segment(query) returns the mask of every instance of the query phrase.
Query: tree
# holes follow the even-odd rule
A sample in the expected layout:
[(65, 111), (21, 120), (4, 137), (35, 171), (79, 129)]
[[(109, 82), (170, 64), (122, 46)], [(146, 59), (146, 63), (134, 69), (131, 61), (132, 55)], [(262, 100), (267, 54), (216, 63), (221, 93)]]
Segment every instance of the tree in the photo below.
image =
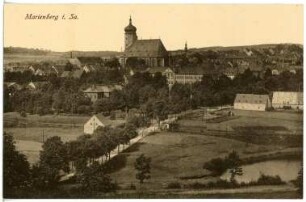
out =
[(303, 198), (303, 168), (301, 168), (295, 181), (294, 180), (294, 185), (298, 188), (297, 190), (298, 194), (302, 197), (300, 198)]
[(78, 180), (82, 186), (82, 190), (85, 190), (91, 192), (108, 192), (115, 191), (117, 186), (116, 185), (116, 184), (112, 182), (111, 178), (107, 175), (106, 175), (104, 169), (103, 171), (103, 167), (96, 162), (95, 162), (90, 166), (85, 168), (83, 172), (78, 176)]
[(241, 176), (243, 173), (241, 166), (240, 168), (241, 164), (241, 161), (239, 157), (239, 156), (236, 151), (234, 151), (230, 153), (226, 159), (228, 168), (230, 169), (231, 177), (230, 179), (232, 183), (233, 181), (234, 183), (236, 175)]
[(138, 179), (139, 180), (141, 184), (145, 181), (143, 180), (149, 179), (151, 178), (150, 173), (151, 166), (150, 168), (151, 160), (151, 158), (149, 157), (145, 157), (144, 154), (141, 154), (136, 160), (134, 164), (135, 169), (137, 170), (136, 179)]
[(64, 144), (61, 140), (61, 138), (57, 136), (53, 136), (55, 137), (48, 138), (42, 147), (42, 151), (40, 153), (40, 159), (39, 166), (41, 169), (41, 171), (47, 186), (56, 186), (60, 178), (60, 170), (67, 171), (69, 170), (68, 158), (66, 146)]
[(3, 145), (3, 180), (4, 196), (9, 196), (7, 195), (13, 194), (14, 190), (21, 189), (25, 187), (29, 184), (30, 180), (30, 167), (28, 162), (25, 156), (17, 151), (16, 149), (14, 140), (12, 135), (4, 132), (3, 139), (4, 140)]
[(123, 134), (125, 142), (129, 142), (132, 139), (136, 137), (138, 133), (137, 134), (136, 127), (134, 125), (128, 122), (129, 123), (125, 124), (125, 126), (123, 130)]

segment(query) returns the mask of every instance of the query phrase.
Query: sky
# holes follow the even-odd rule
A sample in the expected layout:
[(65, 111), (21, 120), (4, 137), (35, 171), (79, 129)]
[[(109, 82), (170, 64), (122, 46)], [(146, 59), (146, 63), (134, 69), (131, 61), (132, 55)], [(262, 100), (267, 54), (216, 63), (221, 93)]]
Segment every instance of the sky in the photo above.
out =
[[(46, 49), (56, 51), (68, 51), (72, 50), (89, 51), (119, 51), (124, 48), (124, 27), (128, 25), (129, 16), (132, 15), (133, 25), (137, 27), (137, 34), (139, 39), (152, 39), (161, 38), (167, 50), (183, 49), (186, 40), (189, 48), (196, 48), (216, 46), (232, 46), (277, 43), (296, 43), (303, 44), (303, 6), (290, 4), (266, 5), (255, 5), (247, 4), (243, 5), (185, 4), (154, 4), (150, 5), (132, 4), (100, 4), (94, 5), (78, 4), (62, 5), (6, 4), (4, 8), (4, 47), (10, 46)], [(36, 15), (59, 15), (59, 20), (35, 20), (25, 19), (29, 14)], [(67, 19), (70, 14), (76, 14), (79, 19), (73, 20)], [(61, 19), (65, 13), (66, 20)]]

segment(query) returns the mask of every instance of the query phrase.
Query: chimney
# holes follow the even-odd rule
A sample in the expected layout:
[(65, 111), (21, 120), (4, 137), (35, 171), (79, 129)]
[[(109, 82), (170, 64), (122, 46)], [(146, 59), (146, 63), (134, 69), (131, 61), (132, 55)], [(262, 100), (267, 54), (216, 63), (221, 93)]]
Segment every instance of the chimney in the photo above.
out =
[(70, 57), (73, 58), (72, 53), (72, 52), (71, 50)]

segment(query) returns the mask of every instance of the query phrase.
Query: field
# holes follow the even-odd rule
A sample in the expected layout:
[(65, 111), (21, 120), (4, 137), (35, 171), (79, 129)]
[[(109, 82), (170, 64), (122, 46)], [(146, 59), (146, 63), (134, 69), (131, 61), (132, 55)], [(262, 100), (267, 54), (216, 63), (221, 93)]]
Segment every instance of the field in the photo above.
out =
[[(233, 150), (237, 151), (244, 163), (249, 163), (273, 159), (287, 159), (296, 158), (300, 159), (302, 154), (302, 149), (301, 145), (292, 145), (285, 137), (297, 138), (302, 139), (302, 113), (280, 112), (254, 112), (238, 111), (234, 110), (235, 117), (218, 123), (206, 123), (204, 126), (201, 115), (190, 115), (185, 118), (179, 120), (179, 126), (184, 131), (170, 132), (162, 132), (146, 137), (122, 153), (112, 160), (113, 169), (110, 176), (119, 184), (122, 189), (129, 189), (132, 183), (138, 187), (139, 183), (135, 177), (136, 172), (134, 166), (135, 159), (141, 154), (145, 155), (152, 158), (151, 173), (151, 178), (142, 186), (142, 190), (162, 190), (171, 182), (178, 182), (185, 185), (196, 182), (205, 183), (217, 180), (219, 177), (212, 177), (208, 170), (203, 169), (203, 164), (213, 158), (224, 157)], [(247, 129), (251, 134), (243, 134), (241, 128)], [(283, 137), (282, 141), (275, 141), (278, 137)]]
[(128, 187), (131, 183), (138, 184), (135, 178), (135, 174), (134, 163), (136, 158), (142, 153), (152, 158), (151, 179), (144, 185), (149, 189), (158, 189), (163, 188), (170, 182), (190, 183), (195, 181), (203, 183), (217, 179), (211, 177), (205, 177), (198, 179), (190, 179), (197, 175), (208, 176), (210, 172), (202, 168), (204, 163), (216, 157), (223, 157), (233, 150), (237, 151), (242, 158), (246, 158), (252, 156), (272, 152), (278, 152), (283, 151), (284, 147), (274, 146), (272, 145), (268, 146), (251, 144), (247, 144), (243, 142), (224, 138), (201, 135), (195, 135), (183, 133), (173, 133), (163, 132), (150, 136), (148, 136), (141, 140), (126, 151), (120, 154), (114, 161), (113, 164), (118, 166), (116, 169), (111, 175), (114, 180), (124, 187)]
[(4, 57), (4, 64), (13, 63), (24, 63), (49, 62), (53, 62), (60, 63), (64, 64), (67, 60), (67, 57), (65, 57), (60, 54), (59, 54), (53, 53), (55, 54), (41, 55), (36, 55), (18, 54), (5, 54)]
[(12, 134), (16, 142), (17, 149), (26, 155), (30, 163), (33, 164), (37, 162), (39, 158), (39, 152), (41, 148), (43, 141), (50, 137), (55, 136), (61, 137), (62, 141), (67, 142), (65, 141), (75, 140), (78, 136), (83, 134), (83, 126), (86, 121), (91, 117), (87, 116), (76, 116), (54, 115), (38, 116), (40, 115), (27, 115), (27, 117), (21, 117), (18, 113), (12, 112), (14, 113), (4, 113), (4, 131)]
[[(259, 126), (263, 128), (267, 127), (268, 128), (275, 127), (273, 128), (280, 127), (284, 127), (278, 132), (282, 133), (296, 135), (301, 135), (303, 131), (303, 113), (283, 112), (268, 112), (250, 111), (236, 110), (232, 110), (235, 118), (230, 117), (222, 122), (214, 123), (209, 123), (205, 122), (202, 118), (203, 115), (200, 112), (191, 118), (187, 117), (180, 120), (179, 123), (181, 127), (190, 127), (202, 129), (206, 128), (208, 130), (214, 131), (214, 130), (218, 131), (229, 132), (234, 131), (238, 127), (257, 127)], [(228, 111), (224, 111), (225, 114)]]

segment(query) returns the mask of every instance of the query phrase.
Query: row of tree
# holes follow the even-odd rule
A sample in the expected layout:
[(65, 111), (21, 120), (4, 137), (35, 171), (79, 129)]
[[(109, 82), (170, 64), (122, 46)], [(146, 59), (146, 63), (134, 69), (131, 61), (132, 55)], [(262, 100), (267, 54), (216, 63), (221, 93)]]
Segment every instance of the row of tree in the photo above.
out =
[(288, 71), (284, 71), (279, 75), (272, 75), (271, 69), (267, 69), (263, 76), (256, 75), (248, 69), (243, 73), (237, 75), (233, 80), (224, 75), (217, 76), (209, 75), (204, 75), (201, 82), (185, 85), (176, 83), (169, 91), (166, 77), (159, 73), (157, 73), (153, 76), (148, 73), (137, 73), (130, 77), (128, 84), (124, 86), (123, 91), (115, 91), (111, 93), (110, 98), (101, 98), (93, 104), (81, 91), (82, 86), (89, 86), (83, 80), (67, 79), (63, 80), (59, 78), (50, 78), (49, 82), (43, 86), (42, 90), (34, 93), (30, 91), (22, 91), (12, 92), (8, 89), (4, 89), (5, 102), (4, 107), (5, 112), (10, 111), (22, 111), (42, 114), (54, 112), (79, 113), (104, 112), (109, 113), (114, 110), (128, 110), (132, 108), (139, 108), (146, 117), (159, 119), (167, 116), (167, 114), (176, 113), (188, 109), (200, 107), (226, 105), (231, 105), (237, 93), (264, 94), (269, 94), (274, 91), (303, 91), (303, 73), (301, 69), (294, 74)]
[(38, 163), (31, 167), (23, 154), (19, 153), (16, 149), (12, 135), (4, 133), (4, 189), (5, 196), (8, 196), (20, 193), (20, 190), (27, 190), (34, 189), (38, 191), (52, 190), (56, 189), (59, 184), (60, 180), (64, 173), (68, 173), (72, 169), (76, 172), (77, 180), (83, 190), (92, 191), (97, 191), (106, 192), (115, 190), (116, 186), (107, 174), (107, 164), (100, 165), (97, 160), (103, 155), (110, 160), (110, 153), (118, 146), (119, 153), (119, 145), (127, 145), (131, 139), (137, 136), (136, 127), (129, 122), (122, 128), (98, 128), (93, 135), (82, 135), (76, 140), (64, 143), (59, 136), (54, 136), (46, 140), (43, 145), (40, 154), (40, 158)]

